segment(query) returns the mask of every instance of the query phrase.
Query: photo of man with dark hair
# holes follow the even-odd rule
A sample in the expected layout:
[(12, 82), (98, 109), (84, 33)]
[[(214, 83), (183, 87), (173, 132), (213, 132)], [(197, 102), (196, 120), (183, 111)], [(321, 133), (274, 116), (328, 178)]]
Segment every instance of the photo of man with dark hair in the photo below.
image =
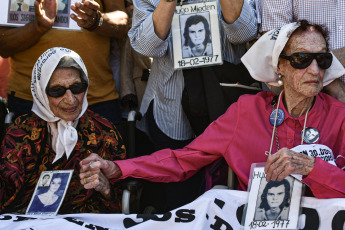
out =
[(291, 186), (289, 181), (286, 178), (281, 181), (271, 181), (267, 183), (261, 195), (261, 202), (255, 213), (254, 220), (262, 220), (260, 221), (269, 220), (288, 220), (289, 213), (290, 199), (290, 190)]
[(185, 58), (204, 56), (211, 56), (213, 53), (212, 49), (211, 36), (209, 21), (204, 16), (197, 14), (188, 17), (185, 23), (184, 30), (183, 34), (184, 40), (182, 51), (182, 57)]
[(47, 174), (45, 174), (40, 182), (39, 186), (44, 187), (46, 187), (50, 185), (50, 181), (51, 175)]

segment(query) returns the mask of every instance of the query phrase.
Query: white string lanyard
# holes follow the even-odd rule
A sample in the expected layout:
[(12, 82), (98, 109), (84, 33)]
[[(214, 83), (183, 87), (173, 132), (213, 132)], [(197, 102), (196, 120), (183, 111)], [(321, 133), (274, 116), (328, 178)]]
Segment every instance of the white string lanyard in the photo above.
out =
[[(272, 134), (270, 148), (269, 152), (267, 151), (265, 151), (265, 155), (271, 156), (272, 148), (273, 147), (274, 135), (276, 131), (276, 126), (278, 114), (278, 111), (280, 103), (281, 98), (284, 91), (284, 88), (279, 95), (278, 101), (275, 113), (274, 125)], [(312, 104), (308, 109), (305, 116), (302, 135), (301, 144), (302, 145), (304, 140), (305, 132), (307, 117), (308, 113), (312, 106)]]

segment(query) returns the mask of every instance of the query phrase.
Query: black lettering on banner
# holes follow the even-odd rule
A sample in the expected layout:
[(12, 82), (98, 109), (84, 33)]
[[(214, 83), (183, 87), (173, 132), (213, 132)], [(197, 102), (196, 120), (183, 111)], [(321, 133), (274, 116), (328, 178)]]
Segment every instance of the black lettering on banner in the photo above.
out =
[(37, 218), (25, 217), (19, 216), (15, 216), (18, 218), (12, 221), (17, 222), (23, 221), (30, 220), (38, 219)]
[(0, 215), (0, 220), (10, 220), (13, 218), (11, 216), (5, 215)]
[(306, 216), (305, 221), (305, 225), (303, 229), (300, 230), (312, 230), (319, 229), (320, 223), (320, 219), (318, 213), (315, 209), (303, 207), (302, 210), (302, 214), (305, 214)]
[(68, 221), (76, 224), (81, 226), (85, 223), (84, 222), (71, 217), (65, 217), (67, 218), (63, 218)]
[(123, 221), (124, 226), (125, 228), (129, 228), (134, 226), (138, 224), (140, 224), (149, 220), (158, 221), (166, 221), (170, 219), (172, 215), (171, 212), (166, 212), (168, 213), (164, 213), (162, 217), (159, 218), (157, 215), (152, 215), (138, 214), (137, 217), (139, 219), (143, 219), (143, 221), (139, 222), (134, 222), (136, 221), (130, 218), (125, 218)]
[(176, 223), (181, 222), (185, 223), (190, 222), (192, 222), (195, 218), (195, 210), (185, 209), (181, 209), (176, 211), (176, 216), (175, 221)]
[(109, 228), (103, 228), (103, 227), (91, 224), (87, 224), (89, 225), (85, 225), (84, 227), (92, 230), (109, 230)]
[(225, 230), (233, 230), (232, 226), (227, 222), (221, 218), (217, 216), (215, 216), (216, 221), (215, 223), (210, 225), (210, 228), (216, 230), (220, 230), (224, 229), (223, 226), (225, 226)]
[(343, 230), (344, 225), (345, 221), (345, 210), (341, 210), (336, 213), (337, 214), (333, 217), (332, 224), (332, 230)]
[(241, 205), (241, 206), (237, 208), (236, 215), (238, 221), (240, 224), (243, 216), (243, 214), (244, 208), (246, 204), (245, 204)]

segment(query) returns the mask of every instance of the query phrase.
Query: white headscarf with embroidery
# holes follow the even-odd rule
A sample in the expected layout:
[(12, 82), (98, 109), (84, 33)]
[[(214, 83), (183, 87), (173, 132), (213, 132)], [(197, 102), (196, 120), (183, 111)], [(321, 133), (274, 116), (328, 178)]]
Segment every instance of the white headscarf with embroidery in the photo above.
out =
[(56, 156), (53, 163), (62, 157), (65, 152), (67, 159), (68, 159), (76, 144), (78, 139), (78, 135), (76, 129), (79, 119), (85, 112), (88, 106), (86, 95), (87, 95), (87, 89), (83, 98), (82, 111), (74, 121), (66, 121), (54, 115), (51, 109), (50, 109), (48, 97), (46, 93), (46, 87), (47, 87), (52, 75), (60, 61), (65, 56), (69, 56), (82, 68), (81, 77), (88, 83), (88, 74), (85, 66), (80, 56), (72, 50), (61, 47), (54, 47), (43, 53), (38, 59), (32, 71), (31, 88), (33, 99), (33, 106), (32, 111), (44, 120), (48, 122), (50, 134), (52, 135), (52, 146), (56, 154)]

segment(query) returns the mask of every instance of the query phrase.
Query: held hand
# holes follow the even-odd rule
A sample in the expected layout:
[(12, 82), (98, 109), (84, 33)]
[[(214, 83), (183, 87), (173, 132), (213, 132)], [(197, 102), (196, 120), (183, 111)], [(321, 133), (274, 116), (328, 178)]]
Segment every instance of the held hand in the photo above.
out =
[(95, 190), (100, 192), (102, 195), (108, 199), (112, 198), (111, 197), (111, 192), (110, 185), (109, 181), (101, 171), (100, 169), (96, 169), (98, 170), (90, 171), (82, 175), (80, 175), (81, 181), (80, 181), (83, 186), (84, 184), (84, 188), (87, 189), (95, 189)]
[(35, 14), (37, 22), (37, 24), (40, 30), (44, 33), (51, 29), (55, 21), (55, 18), (57, 14), (57, 0), (36, 0), (34, 4), (35, 6)]
[(298, 153), (294, 152), (287, 148), (282, 148), (276, 153), (268, 158), (265, 166), (266, 180), (269, 181), (271, 180), (276, 181), (280, 181), (287, 177), (288, 175), (293, 174), (309, 175), (314, 167), (315, 163), (315, 158), (306, 155), (302, 153)]
[(122, 176), (122, 174), (121, 170), (114, 162), (102, 159), (98, 154), (92, 153), (91, 155), (80, 162), (81, 169), (80, 170), (80, 177), (82, 181), (84, 177), (88, 177), (95, 173), (92, 171), (101, 170), (104, 175), (109, 179), (116, 179)]
[(98, 15), (97, 11), (100, 9), (100, 5), (96, 2), (92, 0), (82, 0), (82, 2), (76, 2), (75, 4), (71, 5), (71, 9), (77, 14), (71, 14), (71, 18), (75, 21), (77, 22), (78, 26), (82, 27), (87, 29), (91, 27), (96, 23)]

